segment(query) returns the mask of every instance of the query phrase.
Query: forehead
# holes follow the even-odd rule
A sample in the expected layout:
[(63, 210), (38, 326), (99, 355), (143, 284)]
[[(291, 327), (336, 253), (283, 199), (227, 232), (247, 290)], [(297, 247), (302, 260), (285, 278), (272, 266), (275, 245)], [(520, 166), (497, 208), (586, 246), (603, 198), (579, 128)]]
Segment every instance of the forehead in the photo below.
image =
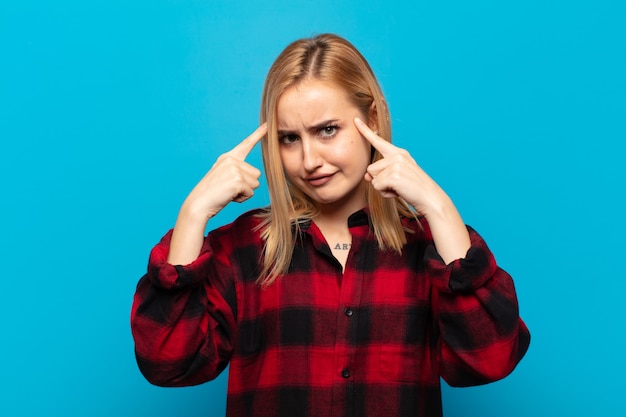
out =
[(347, 92), (341, 87), (333, 83), (316, 80), (306, 80), (287, 89), (280, 97), (277, 104), (277, 117), (279, 124), (289, 124), (299, 121), (307, 121), (326, 118), (336, 118), (346, 114), (352, 113), (357, 110), (353, 103), (349, 101)]

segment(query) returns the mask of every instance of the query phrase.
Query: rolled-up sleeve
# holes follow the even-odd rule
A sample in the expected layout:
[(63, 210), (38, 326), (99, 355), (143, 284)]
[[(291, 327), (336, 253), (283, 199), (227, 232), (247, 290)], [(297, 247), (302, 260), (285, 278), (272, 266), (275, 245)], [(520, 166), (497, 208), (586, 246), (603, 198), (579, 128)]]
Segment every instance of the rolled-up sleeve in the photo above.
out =
[(228, 244), (223, 241), (216, 242), (211, 233), (205, 240), (199, 257), (189, 265), (172, 265), (167, 262), (167, 258), (172, 231), (169, 231), (151, 252), (147, 272), (138, 283), (131, 311), (131, 328), (135, 344), (135, 353), (139, 368), (148, 381), (159, 386), (182, 386), (199, 384), (217, 377), (226, 366), (232, 354), (236, 314), (236, 303), (235, 288), (228, 253)]
[(525, 324), (520, 318), (516, 293), (511, 276), (497, 265), (493, 255), (482, 238), (472, 229), (468, 227), (471, 241), (471, 246), (465, 257), (446, 265), (432, 246), (427, 249), (425, 259), (433, 287), (433, 307), (439, 331), (438, 358), (440, 373), (446, 382), (453, 386), (467, 386), (483, 384), (498, 380), (510, 374), (527, 351), (530, 340), (530, 334)]

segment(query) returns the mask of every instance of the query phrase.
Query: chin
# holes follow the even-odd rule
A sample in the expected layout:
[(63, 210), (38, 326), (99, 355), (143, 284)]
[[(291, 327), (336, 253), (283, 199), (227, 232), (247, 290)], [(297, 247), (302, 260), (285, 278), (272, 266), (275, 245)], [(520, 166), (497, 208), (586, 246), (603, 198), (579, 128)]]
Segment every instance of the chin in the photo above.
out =
[(342, 199), (335, 196), (320, 195), (316, 193), (306, 193), (306, 194), (311, 200), (317, 204), (323, 205), (336, 203), (337, 202), (341, 200)]
[(326, 205), (335, 203), (341, 200), (338, 198), (334, 198), (315, 196), (309, 195), (310, 198), (316, 203), (322, 205)]

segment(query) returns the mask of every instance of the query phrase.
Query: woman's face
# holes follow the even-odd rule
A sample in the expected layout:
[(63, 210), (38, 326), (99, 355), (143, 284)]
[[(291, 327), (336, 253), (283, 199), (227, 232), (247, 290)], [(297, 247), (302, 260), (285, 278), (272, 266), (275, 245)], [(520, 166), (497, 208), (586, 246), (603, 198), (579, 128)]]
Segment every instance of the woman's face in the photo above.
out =
[(279, 146), (281, 159), (286, 175), (293, 184), (312, 199), (324, 207), (333, 207), (356, 211), (366, 205), (364, 174), (370, 162), (370, 145), (361, 135), (353, 123), (356, 116), (366, 121), (366, 116), (353, 104), (349, 101), (344, 90), (331, 83), (311, 79), (296, 85), (285, 91), (278, 101), (277, 112)]

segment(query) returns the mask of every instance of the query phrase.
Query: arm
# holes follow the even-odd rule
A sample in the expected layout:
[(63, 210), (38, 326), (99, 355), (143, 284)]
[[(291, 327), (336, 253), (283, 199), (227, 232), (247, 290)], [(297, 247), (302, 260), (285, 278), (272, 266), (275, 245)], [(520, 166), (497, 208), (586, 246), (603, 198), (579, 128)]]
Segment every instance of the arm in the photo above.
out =
[(215, 378), (226, 366), (231, 355), (236, 315), (236, 301), (233, 271), (230, 261), (232, 246), (222, 231), (212, 233), (205, 239), (204, 234), (208, 221), (231, 201), (241, 202), (250, 198), (259, 184), (260, 171), (245, 162), (246, 156), (267, 132), (265, 123), (230, 151), (220, 156), (209, 171), (188, 195), (180, 210), (175, 226), (152, 251), (147, 274), (139, 281), (131, 313), (131, 326), (136, 345), (137, 362), (144, 376), (153, 384), (177, 386), (197, 384)]
[(497, 266), (491, 253), (482, 239), (474, 232), (466, 227), (453, 203), (446, 193), (422, 170), (407, 151), (397, 147), (380, 137), (359, 119), (355, 119), (355, 124), (364, 137), (383, 157), (369, 166), (364, 178), (386, 198), (400, 197), (413, 207), (427, 222), (424, 228), (429, 228), (434, 244), (427, 253), (426, 259), (433, 285), (433, 310), (439, 332), (438, 358), (441, 376), (451, 385), (460, 386), (482, 384), (502, 378), (511, 372), (527, 350), (530, 338), (527, 328), (519, 317), (516, 295), (511, 277)]
[(519, 316), (517, 299), (512, 279), (508, 274), (497, 266), (494, 257), (478, 234), (470, 228), (471, 247), (465, 257), (446, 265), (432, 246), (425, 256), (433, 286), (433, 309), (439, 331), (438, 360), (442, 377), (452, 386), (465, 386), (483, 384), (503, 378), (511, 372), (527, 351), (531, 339), (527, 328)]
[(163, 386), (195, 385), (215, 378), (226, 366), (232, 353), (236, 314), (236, 302), (232, 270), (225, 254), (221, 255), (212, 252), (210, 238), (205, 241), (196, 260), (187, 266), (174, 266), (166, 262), (171, 238), (171, 232), (152, 250), (147, 274), (139, 281), (131, 312), (131, 328), (134, 339), (137, 362), (142, 373), (153, 384)]

